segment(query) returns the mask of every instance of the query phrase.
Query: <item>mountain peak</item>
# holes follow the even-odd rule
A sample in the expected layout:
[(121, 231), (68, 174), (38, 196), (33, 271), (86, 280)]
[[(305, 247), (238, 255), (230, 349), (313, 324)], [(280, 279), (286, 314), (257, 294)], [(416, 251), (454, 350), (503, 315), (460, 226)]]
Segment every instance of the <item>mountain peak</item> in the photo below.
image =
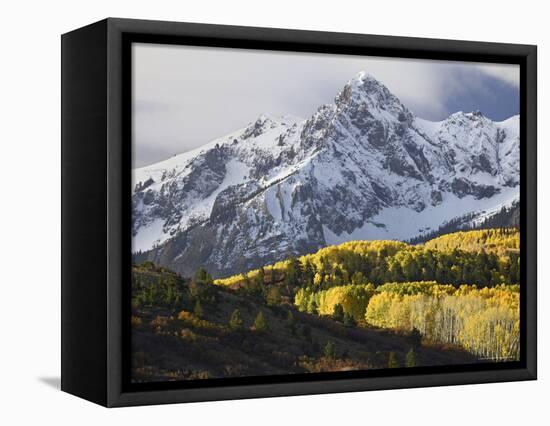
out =
[(256, 137), (277, 126), (279, 121), (275, 119), (268, 114), (262, 113), (255, 121), (250, 123), (246, 129), (242, 136), (244, 140), (252, 136), (252, 137)]
[(366, 71), (364, 70), (363, 70), (359, 72), (349, 81), (365, 82), (363, 81), (373, 80), (378, 83), (380, 82), (373, 76)]
[(352, 92), (367, 94), (382, 94), (386, 97), (391, 94), (391, 93), (384, 84), (383, 84), (373, 76), (365, 71), (360, 71), (350, 80), (348, 82), (345, 86), (350, 88)]
[(357, 125), (364, 127), (367, 121), (373, 120), (383, 122), (393, 122), (400, 126), (403, 123), (408, 123), (412, 121), (414, 116), (386, 86), (370, 74), (365, 71), (360, 71), (355, 77), (348, 81), (342, 90), (335, 98), (335, 103), (338, 113), (343, 113), (348, 114)]
[(295, 116), (289, 114), (281, 115), (274, 115), (266, 113), (261, 113), (258, 117), (254, 122), (249, 123), (249, 126), (270, 126), (285, 125), (289, 126), (303, 120), (303, 118)]
[(386, 106), (390, 107), (393, 106), (401, 110), (405, 109), (400, 100), (382, 83), (373, 76), (365, 71), (360, 71), (355, 77), (348, 81), (342, 90), (337, 96), (335, 100), (337, 105), (344, 103), (348, 104), (353, 103), (366, 103), (370, 107), (382, 107), (382, 109), (387, 109)]
[(263, 114), (260, 114), (254, 123), (250, 123), (252, 124), (255, 124), (262, 125), (266, 123), (270, 123), (277, 122), (277, 121), (272, 115), (265, 113), (261, 113)]
[[(234, 267), (258, 268), (266, 262), (276, 262), (291, 254), (298, 255), (318, 249), (333, 241), (347, 241), (353, 239), (408, 239), (438, 228), (445, 222), (473, 213), (476, 204), (483, 213), (517, 197), (519, 161), (519, 120), (517, 116), (497, 124), (475, 112), (459, 112), (437, 123), (415, 117), (386, 86), (364, 70), (357, 74), (344, 85), (334, 102), (322, 106), (305, 120), (287, 116), (260, 114), (244, 128), (216, 140), (196, 150), (134, 172), (133, 219), (134, 250), (153, 250), (149, 255), (165, 259), (167, 264), (185, 274), (192, 274), (201, 265), (219, 276), (235, 273)], [(199, 262), (192, 241), (204, 241), (204, 253), (209, 253)], [(215, 147), (225, 143), (223, 151)]]
[(465, 125), (476, 125), (489, 124), (493, 122), (493, 121), (486, 117), (480, 110), (475, 110), (470, 112), (457, 111), (449, 116), (446, 120), (448, 122), (455, 123), (459, 123)]

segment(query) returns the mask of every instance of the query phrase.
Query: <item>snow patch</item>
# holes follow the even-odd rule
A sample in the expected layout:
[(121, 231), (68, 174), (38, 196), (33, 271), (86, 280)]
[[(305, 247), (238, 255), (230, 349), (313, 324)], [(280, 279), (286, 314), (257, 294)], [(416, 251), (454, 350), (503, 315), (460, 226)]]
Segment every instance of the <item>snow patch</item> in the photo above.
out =
[(268, 210), (276, 223), (282, 221), (282, 213), (281, 202), (278, 197), (276, 191), (272, 190), (268, 190), (266, 193), (266, 199), (265, 199)]
[(430, 231), (437, 230), (440, 225), (447, 221), (470, 213), (498, 211), (503, 206), (508, 206), (519, 198), (519, 186), (504, 191), (490, 198), (478, 200), (470, 195), (461, 199), (452, 194), (446, 194), (444, 201), (436, 206), (431, 206), (420, 212), (404, 207), (397, 207), (385, 208), (378, 214), (350, 233), (344, 232), (337, 234), (327, 227), (322, 226), (327, 244), (336, 245), (352, 240), (382, 240), (386, 239), (395, 240), (407, 240)]
[(151, 222), (145, 226), (141, 227), (139, 231), (136, 235), (132, 237), (132, 252), (145, 251), (149, 250), (154, 246), (163, 242), (163, 235), (164, 237), (163, 229), (164, 221), (161, 219), (156, 219)]

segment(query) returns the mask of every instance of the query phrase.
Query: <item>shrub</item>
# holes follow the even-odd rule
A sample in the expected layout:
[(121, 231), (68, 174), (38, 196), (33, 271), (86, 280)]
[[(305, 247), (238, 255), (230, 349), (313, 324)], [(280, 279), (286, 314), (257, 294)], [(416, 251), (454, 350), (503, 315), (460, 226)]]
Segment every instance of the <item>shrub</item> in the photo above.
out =
[(202, 317), (203, 314), (203, 310), (201, 305), (200, 300), (197, 300), (194, 308), (194, 312), (195, 316), (199, 318)]
[(415, 367), (416, 365), (416, 356), (415, 352), (413, 348), (411, 348), (408, 352), (406, 356), (406, 367)]
[(178, 313), (178, 319), (194, 327), (208, 329), (215, 329), (219, 328), (219, 326), (206, 320), (200, 319), (194, 314), (187, 311), (183, 310)]
[(159, 327), (168, 325), (169, 319), (168, 317), (164, 316), (157, 315), (150, 323), (151, 326), (155, 327)]
[(229, 322), (229, 328), (234, 331), (242, 329), (243, 325), (243, 321), (241, 317), (240, 311), (239, 309), (235, 309), (231, 315)]
[(147, 270), (154, 271), (156, 268), (155, 264), (151, 261), (146, 261), (141, 264), (141, 266), (142, 268)]
[(266, 331), (268, 329), (268, 325), (266, 321), (262, 311), (260, 310), (254, 322), (253, 328), (255, 331), (262, 332)]
[(324, 351), (324, 356), (327, 358), (331, 359), (335, 358), (335, 349), (334, 344), (333, 342), (329, 340), (325, 346)]
[(197, 339), (197, 335), (191, 330), (187, 328), (183, 328), (179, 333), (181, 338), (185, 340), (194, 341)]
[(399, 363), (396, 356), (395, 352), (391, 351), (389, 354), (388, 359), (388, 368), (397, 368), (399, 367)]
[(137, 327), (141, 326), (142, 322), (141, 318), (140, 318), (136, 316), (132, 316), (131, 319), (131, 326), (133, 327)]

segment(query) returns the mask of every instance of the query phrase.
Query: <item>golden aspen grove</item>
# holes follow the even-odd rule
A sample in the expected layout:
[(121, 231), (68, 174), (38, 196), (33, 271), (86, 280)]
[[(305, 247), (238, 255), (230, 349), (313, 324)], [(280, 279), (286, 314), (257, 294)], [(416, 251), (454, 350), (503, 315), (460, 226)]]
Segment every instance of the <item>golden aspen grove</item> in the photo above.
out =
[(519, 231), (513, 228), (455, 232), (415, 246), (395, 241), (353, 241), (325, 248), (313, 254), (291, 259), (244, 274), (215, 281), (219, 285), (254, 286), (254, 282), (266, 283), (258, 275), (269, 276), (274, 280), (285, 276), (287, 284), (300, 286), (295, 292), (294, 303), (301, 312), (331, 316), (338, 304), (356, 323), (407, 332), (417, 330), (427, 342), (459, 345), (483, 359), (499, 361), (519, 360)]

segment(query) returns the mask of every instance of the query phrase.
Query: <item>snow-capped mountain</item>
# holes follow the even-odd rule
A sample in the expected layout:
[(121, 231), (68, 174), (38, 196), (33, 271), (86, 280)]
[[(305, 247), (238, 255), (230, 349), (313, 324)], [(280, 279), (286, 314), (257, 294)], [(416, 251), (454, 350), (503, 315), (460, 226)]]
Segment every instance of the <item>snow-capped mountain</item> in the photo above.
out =
[(277, 118), (261, 115), (254, 123), (197, 149), (133, 171), (133, 252), (145, 251), (148, 258), (187, 275), (203, 265), (216, 276), (231, 274), (296, 255), (315, 251), (324, 246), (354, 239), (407, 239), (435, 230), (443, 223), (459, 216), (472, 213), (486, 216), (519, 199), (519, 115), (502, 122), (494, 122), (477, 112), (467, 113), (459, 112), (440, 122), (431, 122), (416, 117), (384, 85), (362, 71), (345, 85), (332, 104), (322, 106), (306, 120), (290, 117)]

